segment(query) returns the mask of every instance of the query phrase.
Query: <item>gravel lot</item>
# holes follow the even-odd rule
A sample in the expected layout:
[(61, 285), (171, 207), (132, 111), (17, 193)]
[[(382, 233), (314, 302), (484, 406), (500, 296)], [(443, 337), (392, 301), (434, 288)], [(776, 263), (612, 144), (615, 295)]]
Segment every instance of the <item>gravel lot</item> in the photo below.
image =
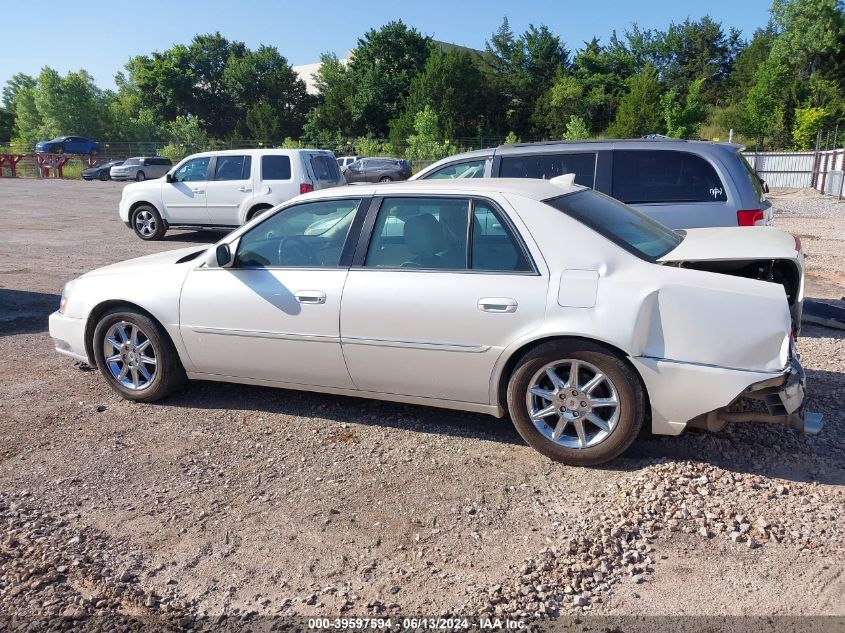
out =
[[(845, 333), (807, 325), (799, 344), (810, 385), (810, 408), (826, 414), (823, 434), (808, 438), (788, 429), (758, 424), (732, 425), (718, 435), (692, 431), (676, 438), (645, 439), (607, 468), (582, 469), (553, 464), (525, 445), (509, 423), (484, 416), (371, 401), (216, 383), (193, 383), (179, 395), (154, 405), (129, 403), (112, 394), (97, 372), (83, 372), (53, 352), (46, 325), (65, 281), (95, 267), (134, 256), (217, 239), (213, 234), (174, 233), (161, 243), (138, 241), (116, 216), (121, 184), (0, 179), (0, 504), (0, 614), (20, 616), (23, 628), (36, 616), (61, 626), (99, 614), (121, 614), (127, 627), (153, 622), (184, 628), (205, 616), (237, 622), (266, 615), (434, 615), (454, 613), (525, 617), (565, 615), (845, 615), (845, 487)], [(845, 204), (787, 193), (776, 197), (778, 226), (801, 235), (811, 274), (807, 295), (837, 299), (845, 295)]]

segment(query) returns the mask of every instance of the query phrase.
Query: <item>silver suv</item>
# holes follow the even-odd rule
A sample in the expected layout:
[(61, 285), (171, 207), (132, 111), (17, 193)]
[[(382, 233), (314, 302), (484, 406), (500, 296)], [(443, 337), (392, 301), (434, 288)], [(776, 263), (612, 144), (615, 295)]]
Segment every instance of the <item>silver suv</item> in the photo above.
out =
[(120, 165), (112, 167), (110, 171), (110, 176), (112, 180), (130, 180), (143, 181), (149, 179), (155, 179), (163, 176), (172, 168), (172, 162), (169, 158), (161, 157), (134, 157), (126, 160)]
[(549, 142), (508, 145), (448, 157), (417, 173), (412, 179), (475, 178), (487, 177), (548, 179), (568, 173), (575, 174), (574, 183), (595, 189), (630, 205), (672, 228), (684, 228), (763, 225), (772, 223), (771, 205), (765, 198), (767, 187), (741, 154), (742, 146), (726, 143), (656, 139), (603, 141)]

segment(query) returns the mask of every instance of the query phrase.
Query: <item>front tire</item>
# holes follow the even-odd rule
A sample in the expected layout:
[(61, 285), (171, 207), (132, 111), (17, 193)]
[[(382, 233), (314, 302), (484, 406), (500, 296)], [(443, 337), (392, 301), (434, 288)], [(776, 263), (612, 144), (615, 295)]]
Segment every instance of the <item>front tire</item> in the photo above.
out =
[(135, 181), (141, 182), (144, 181), (146, 177), (144, 172), (140, 170), (136, 173)]
[(388, 176), (384, 176), (379, 179), (380, 184), (381, 183), (385, 183), (392, 182), (392, 178)]
[(602, 464), (615, 458), (625, 451), (638, 436), (645, 417), (646, 397), (641, 382), (633, 369), (616, 354), (599, 345), (584, 341), (561, 341), (542, 345), (525, 356), (515, 368), (508, 385), (507, 402), (511, 418), (519, 433), (528, 444), (551, 459), (572, 465), (585, 466)]
[(115, 308), (105, 313), (100, 319), (94, 331), (93, 348), (98, 367), (111, 388), (125, 399), (141, 402), (152, 402), (166, 397), (185, 384), (185, 373), (174, 346), (161, 326), (143, 313), (129, 308)]
[(166, 226), (159, 213), (153, 206), (144, 204), (138, 207), (133, 211), (131, 224), (136, 235), (141, 239), (147, 241), (156, 241), (161, 239), (166, 232)]

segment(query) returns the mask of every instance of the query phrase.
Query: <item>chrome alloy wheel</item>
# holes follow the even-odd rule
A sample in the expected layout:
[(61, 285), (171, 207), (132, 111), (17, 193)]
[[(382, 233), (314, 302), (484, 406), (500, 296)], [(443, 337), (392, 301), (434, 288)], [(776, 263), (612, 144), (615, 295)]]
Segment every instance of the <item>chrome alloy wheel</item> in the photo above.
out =
[(532, 377), (526, 397), (526, 403), (529, 415), (536, 428), (548, 439), (566, 448), (583, 449), (597, 445), (609, 437), (619, 421), (620, 407), (617, 389), (611, 380), (595, 366), (582, 360), (566, 359), (547, 364)]
[(141, 235), (146, 236), (150, 236), (154, 234), (156, 230), (156, 219), (150, 211), (142, 210), (135, 214), (134, 221), (136, 231)]
[(156, 352), (148, 335), (136, 325), (127, 321), (120, 321), (112, 326), (108, 331), (103, 342), (103, 355), (111, 376), (124, 387), (131, 390), (138, 391), (145, 389), (152, 383), (156, 375), (157, 363)]

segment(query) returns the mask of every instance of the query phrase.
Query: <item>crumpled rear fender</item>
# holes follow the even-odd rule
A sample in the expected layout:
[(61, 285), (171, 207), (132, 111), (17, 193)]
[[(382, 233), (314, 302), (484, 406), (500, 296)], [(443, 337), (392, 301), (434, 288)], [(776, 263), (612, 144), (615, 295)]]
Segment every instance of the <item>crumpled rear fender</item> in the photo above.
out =
[[(667, 284), (646, 294), (642, 300), (634, 328), (633, 355), (651, 358), (755, 371), (770, 372), (782, 370), (787, 363), (791, 320), (784, 291), (781, 285), (738, 278), (720, 276), (724, 281), (723, 287), (716, 288), (704, 286)], [(697, 274), (696, 270), (684, 273)]]

